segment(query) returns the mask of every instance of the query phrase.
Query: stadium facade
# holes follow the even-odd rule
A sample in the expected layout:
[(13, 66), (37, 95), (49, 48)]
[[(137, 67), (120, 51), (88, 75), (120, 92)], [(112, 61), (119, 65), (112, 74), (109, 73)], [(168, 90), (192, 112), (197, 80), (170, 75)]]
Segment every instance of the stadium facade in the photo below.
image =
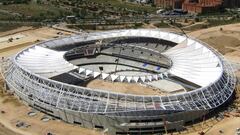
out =
[[(236, 81), (231, 65), (214, 49), (202, 42), (190, 37), (169, 32), (162, 31), (158, 29), (129, 29), (127, 30), (117, 30), (111, 31), (90, 33), (86, 35), (78, 35), (45, 41), (34, 45), (20, 52), (13, 57), (4, 61), (2, 65), (2, 74), (10, 91), (30, 106), (39, 110), (49, 115), (60, 119), (69, 123), (77, 124), (87, 128), (98, 128), (103, 130), (109, 134), (151, 134), (184, 129), (184, 125), (192, 121), (200, 118), (228, 102), (232, 97)], [(140, 62), (149, 60), (156, 65), (160, 65), (166, 69), (165, 71), (141, 75), (135, 74), (130, 76), (89, 69), (85, 66), (84, 67), (75, 65), (69, 62), (69, 60), (76, 59), (103, 52), (111, 57), (120, 57), (126, 59), (130, 58)], [(183, 83), (193, 86), (186, 91), (178, 93), (171, 93), (167, 95), (145, 95), (129, 94), (97, 89), (92, 89), (78, 85), (85, 79), (101, 79), (108, 81), (127, 83), (145, 83), (176, 78)], [(153, 41), (158, 44), (153, 46), (145, 44), (141, 45), (132, 43), (140, 39), (145, 39), (148, 41)], [(113, 53), (121, 42), (120, 53)], [(68, 76), (74, 76), (75, 80)], [(131, 43), (125, 41), (130, 41), (131, 38)], [(130, 49), (132, 53), (128, 52)], [(161, 59), (156, 61), (159, 57)]]

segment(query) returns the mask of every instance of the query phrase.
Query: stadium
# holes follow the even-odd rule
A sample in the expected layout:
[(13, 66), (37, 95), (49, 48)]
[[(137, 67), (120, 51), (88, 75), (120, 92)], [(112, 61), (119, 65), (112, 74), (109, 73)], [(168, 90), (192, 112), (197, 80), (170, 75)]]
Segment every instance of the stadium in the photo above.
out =
[[(232, 97), (235, 89), (236, 79), (232, 67), (224, 58), (221, 54), (206, 44), (191, 37), (157, 29), (128, 29), (126, 30), (116, 30), (100, 32), (95, 32), (82, 35), (77, 35), (50, 40), (38, 43), (20, 52), (13, 57), (6, 60), (2, 64), (2, 74), (5, 79), (8, 89), (12, 92), (20, 99), (32, 107), (51, 116), (73, 124), (79, 125), (83, 127), (100, 129), (109, 134), (150, 134), (170, 132), (183, 130), (185, 125), (199, 119), (213, 112), (222, 106), (226, 105)], [(121, 91), (121, 87), (116, 89), (120, 85), (135, 85), (142, 88), (138, 91)], [(102, 83), (108, 84), (106, 88), (91, 88), (86, 85), (96, 80)], [(146, 88), (148, 91), (144, 94), (142, 87)]]

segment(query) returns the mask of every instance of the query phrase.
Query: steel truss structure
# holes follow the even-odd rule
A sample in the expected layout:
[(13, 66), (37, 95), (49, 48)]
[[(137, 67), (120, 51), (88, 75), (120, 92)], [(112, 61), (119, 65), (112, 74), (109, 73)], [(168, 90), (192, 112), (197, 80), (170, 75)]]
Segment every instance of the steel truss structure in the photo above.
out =
[[(26, 102), (31, 106), (36, 108), (48, 114), (71, 123), (80, 124), (84, 127), (93, 128), (100, 128), (107, 129), (110, 134), (147, 133), (156, 133), (164, 131), (164, 127), (167, 121), (167, 129), (181, 129), (184, 123), (200, 117), (205, 114), (210, 110), (214, 109), (222, 105), (229, 100), (232, 95), (235, 88), (236, 80), (232, 67), (217, 51), (206, 44), (196, 39), (158, 30), (140, 29), (136, 30), (120, 30), (103, 32), (91, 33), (87, 36), (80, 36), (80, 35), (59, 39), (55, 39), (40, 43), (33, 46), (22, 51), (15, 56), (7, 60), (2, 63), (2, 74), (5, 79), (8, 86), (17, 96)], [(40, 66), (52, 68), (48, 63), (56, 63), (56, 59), (45, 59), (42, 62), (37, 55), (31, 56), (26, 54), (38, 47), (46, 48), (52, 50), (57, 46), (66, 46), (86, 41), (97, 40), (116, 37), (148, 37), (157, 38), (177, 43), (177, 46), (163, 53), (164, 55), (172, 60), (172, 67), (169, 69), (168, 74), (179, 76), (195, 83), (199, 84), (201, 88), (188, 92), (163, 96), (151, 95), (153, 96), (126, 94), (88, 88), (67, 84), (49, 79), (46, 73), (53, 73), (56, 69), (61, 69), (61, 65), (56, 64), (52, 67), (60, 66), (60, 68), (54, 68), (50, 71), (42, 73), (37, 71), (42, 70)], [(75, 69), (79, 67), (71, 65), (69, 70)], [(57, 55), (60, 59), (64, 59), (62, 55)], [(30, 64), (37, 65), (32, 69)], [(27, 55), (26, 63), (23, 59)], [(68, 71), (62, 70), (60, 73)]]

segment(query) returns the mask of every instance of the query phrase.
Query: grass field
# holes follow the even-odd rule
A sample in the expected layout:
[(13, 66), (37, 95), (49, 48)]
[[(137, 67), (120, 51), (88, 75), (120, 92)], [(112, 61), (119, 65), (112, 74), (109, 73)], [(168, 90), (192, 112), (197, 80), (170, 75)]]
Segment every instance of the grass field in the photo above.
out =
[[(65, 0), (57, 2), (54, 2), (50, 0), (44, 4), (38, 4), (34, 2), (32, 2), (28, 4), (16, 4), (0, 5), (0, 20), (32, 20), (37, 21), (49, 19), (55, 19), (62, 18), (68, 15), (77, 15), (77, 12), (74, 12), (72, 9), (77, 7), (78, 4), (84, 5), (83, 8), (88, 9), (92, 6), (95, 6), (95, 4), (99, 5), (100, 10), (107, 10), (111, 12), (106, 14), (113, 15), (110, 13), (120, 13), (119, 9), (120, 10), (125, 10), (127, 12), (133, 12), (142, 14), (143, 13), (154, 13), (156, 10), (156, 8), (149, 5), (134, 4), (134, 3), (125, 2), (118, 0), (89, 0), (84, 4), (79, 1), (71, 1)], [(85, 15), (88, 16), (92, 14), (93, 13), (89, 12)], [(73, 3), (69, 5), (68, 3)]]
[(138, 11), (146, 12), (151, 13), (157, 10), (156, 9), (156, 8), (149, 5), (144, 5), (131, 3), (127, 2), (123, 2), (120, 0), (89, 0), (89, 1), (101, 4), (109, 5), (109, 4), (114, 7), (127, 8), (131, 10)]
[[(52, 19), (65, 15), (71, 14), (68, 10), (61, 8), (59, 8), (53, 5), (44, 5), (32, 3), (30, 4), (18, 4), (4, 5), (0, 5), (0, 9), (3, 10), (8, 11), (8, 12), (13, 14), (16, 13), (21, 14), (23, 17), (28, 18), (33, 17), (31, 18), (40, 19)], [(1, 16), (6, 18), (7, 17), (0, 13), (0, 18)]]
[[(0, 14), (0, 20), (9, 20), (14, 19), (14, 16), (12, 15), (1, 13)], [(1, 26), (0, 25), (0, 27), (1, 27)]]
[(224, 20), (208, 20), (209, 24), (209, 27), (217, 26), (221, 25), (225, 25), (230, 24), (239, 23), (240, 22), (240, 18), (234, 18), (236, 19)]

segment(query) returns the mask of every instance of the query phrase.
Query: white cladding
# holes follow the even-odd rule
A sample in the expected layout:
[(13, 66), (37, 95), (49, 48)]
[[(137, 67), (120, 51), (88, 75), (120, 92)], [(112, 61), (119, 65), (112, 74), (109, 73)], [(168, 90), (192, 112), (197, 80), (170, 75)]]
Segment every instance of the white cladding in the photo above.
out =
[[(100, 73), (87, 69), (79, 68), (79, 72), (88, 76), (98, 77), (99, 76), (104, 79), (115, 81), (140, 82), (158, 80), (168, 76), (168, 73), (179, 77), (199, 85), (203, 87), (208, 85), (214, 82), (222, 75), (223, 69), (219, 58), (208, 48), (199, 42), (181, 35), (176, 34), (152, 29), (132, 29), (130, 30), (117, 30), (102, 32), (91, 33), (87, 36), (83, 37), (79, 35), (65, 38), (54, 41), (54, 45), (57, 46), (57, 42), (61, 43), (61, 40), (67, 41), (71, 41), (75, 43), (90, 40), (97, 40), (105, 38), (109, 38), (125, 36), (134, 37), (149, 37), (162, 39), (174, 42), (178, 44), (174, 47), (170, 49), (162, 54), (166, 56), (172, 60), (172, 66), (167, 73), (161, 73), (157, 75), (141, 76), (122, 76), (104, 73)], [(56, 51), (46, 48), (38, 46), (35, 46), (22, 52), (17, 58), (17, 62), (32, 72), (42, 75), (49, 78), (56, 75), (73, 70), (78, 67), (73, 65), (66, 61), (63, 57), (65, 52), (61, 52)], [(43, 44), (52, 44), (47, 42)], [(67, 40), (69, 38), (72, 40)]]

